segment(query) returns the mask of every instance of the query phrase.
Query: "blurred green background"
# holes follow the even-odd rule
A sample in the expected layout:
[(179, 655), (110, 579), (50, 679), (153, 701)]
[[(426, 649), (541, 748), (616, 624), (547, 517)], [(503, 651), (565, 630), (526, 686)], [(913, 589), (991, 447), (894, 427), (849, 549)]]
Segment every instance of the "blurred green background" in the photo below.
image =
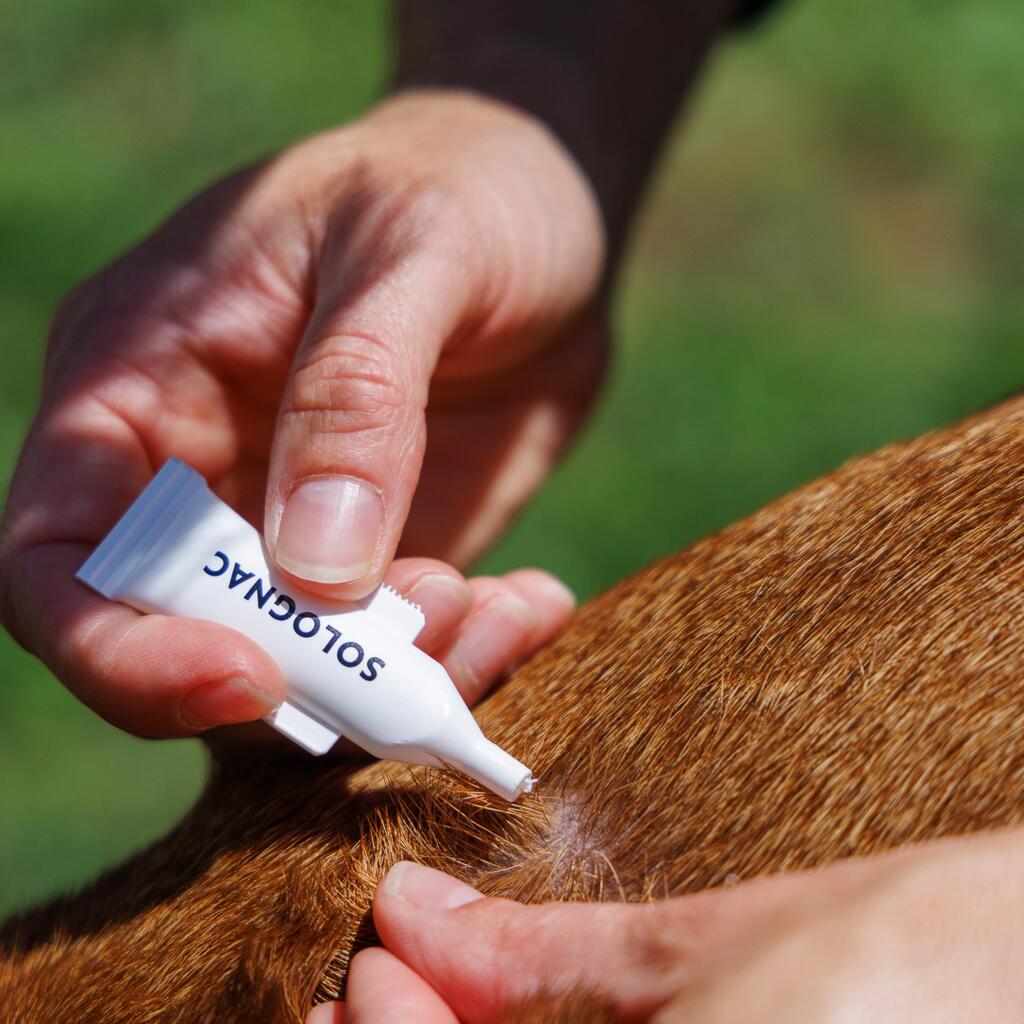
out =
[[(1020, 269), (1024, 251), (1023, 6), (1014, 0), (893, 0), (868, 6), (861, 0), (796, 0), (758, 30), (722, 46), (666, 159), (617, 300), (621, 343), (614, 380), (589, 430), (558, 475), (486, 565), (497, 570), (531, 562), (561, 573), (585, 597), (666, 551), (682, 547), (852, 455), (943, 423), (1019, 388), (1024, 378)], [(34, 404), (48, 313), (65, 290), (145, 232), (194, 190), (231, 167), (310, 132), (358, 114), (378, 94), (387, 69), (387, 7), (384, 3), (163, 0), (0, 0), (0, 307), (3, 329), (0, 387), (0, 472), (6, 480)], [(190, 804), (201, 783), (204, 763), (196, 743), (146, 743), (120, 735), (77, 705), (31, 658), (0, 637), (0, 912), (79, 883), (161, 833)]]

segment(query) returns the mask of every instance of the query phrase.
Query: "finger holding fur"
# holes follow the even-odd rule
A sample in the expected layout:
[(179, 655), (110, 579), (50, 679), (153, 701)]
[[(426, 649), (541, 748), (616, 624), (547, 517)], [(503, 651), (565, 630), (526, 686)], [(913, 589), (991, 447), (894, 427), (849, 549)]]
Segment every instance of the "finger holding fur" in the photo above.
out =
[(700, 916), (689, 919), (668, 904), (655, 905), (551, 903), (529, 907), (506, 899), (485, 898), (471, 887), (443, 873), (403, 861), (391, 870), (378, 890), (373, 909), (375, 927), (386, 948), (428, 982), (465, 1024), (495, 1024), (509, 1009), (535, 998), (582, 992), (613, 998), (617, 1011), (628, 1019), (641, 1019), (673, 996), (692, 966), (700, 932)]
[[(369, 948), (362, 951), (353, 959), (348, 978), (347, 998), (344, 1009), (344, 1024), (459, 1024), (457, 1019), (438, 994), (410, 968), (383, 948)], [(336, 1018), (329, 1022), (324, 1021), (319, 1024), (339, 1024)]]

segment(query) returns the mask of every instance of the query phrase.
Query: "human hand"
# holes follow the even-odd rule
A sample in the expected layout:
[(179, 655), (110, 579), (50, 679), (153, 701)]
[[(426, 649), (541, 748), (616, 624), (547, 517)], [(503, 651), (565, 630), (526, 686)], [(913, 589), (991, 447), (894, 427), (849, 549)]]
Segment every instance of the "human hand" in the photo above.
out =
[[(738, 886), (650, 904), (547, 904), (526, 907), (509, 900), (484, 898), (476, 890), (440, 872), (407, 863), (396, 865), (380, 885), (372, 911), (384, 947), (360, 951), (350, 967), (344, 1023), (483, 1024), (500, 1020), (507, 1009), (540, 994), (579, 992), (602, 997), (620, 1020), (716, 1024), (768, 1021), (806, 1022), (1017, 1021), (1024, 1001), (1024, 982), (1019, 967), (1024, 948), (1021, 918), (1024, 836), (1018, 831), (946, 840), (879, 857), (844, 862), (815, 871), (755, 879)], [(326, 1004), (313, 1010), (308, 1024), (340, 1021), (341, 1007)]]
[[(562, 586), (533, 571), (466, 585), (456, 570), (484, 550), (544, 478), (584, 412), (601, 376), (606, 333), (597, 293), (602, 261), (601, 227), (593, 199), (571, 160), (540, 124), (499, 104), (458, 93), (421, 93), (394, 98), (351, 126), (313, 138), (202, 193), (135, 249), (71, 294), (56, 316), (46, 359), (42, 399), (12, 482), (0, 540), (0, 613), (8, 628), (84, 701), (113, 723), (141, 735), (179, 735), (263, 716), (282, 698), (284, 684), (270, 657), (241, 635), (213, 624), (135, 612), (92, 595), (72, 575), (167, 456), (176, 454), (206, 476), (217, 493), (260, 527), (280, 568), (306, 589), (334, 599), (362, 597), (384, 577), (424, 605), (429, 624), (420, 644), (444, 661), (470, 703), (510, 663), (522, 658), (561, 626), (572, 604)], [(398, 559), (396, 552), (445, 560)]]

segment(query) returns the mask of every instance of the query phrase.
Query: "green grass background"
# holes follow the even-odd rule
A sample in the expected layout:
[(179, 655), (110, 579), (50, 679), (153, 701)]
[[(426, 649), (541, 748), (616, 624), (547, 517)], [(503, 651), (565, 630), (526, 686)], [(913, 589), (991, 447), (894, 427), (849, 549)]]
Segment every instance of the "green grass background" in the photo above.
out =
[[(1022, 386), (1020, 266), (1024, 252), (1024, 84), (1021, 71), (1024, 7), (1013, 0), (796, 1), (757, 31), (722, 47), (677, 135), (642, 223), (617, 303), (621, 345), (611, 386), (588, 431), (556, 477), (486, 564), (495, 570), (533, 562), (561, 573), (585, 597), (662, 553), (687, 544), (855, 454), (944, 423)], [(387, 8), (381, 2), (146, 0), (0, 0), (0, 445), (0, 472), (6, 480), (34, 405), (48, 314), (64, 291), (146, 231), (191, 192), (234, 165), (362, 111), (380, 89), (387, 65)], [(147, 743), (121, 735), (78, 706), (34, 660), (0, 637), (0, 912), (80, 883), (161, 833), (189, 805), (202, 781), (203, 759), (195, 742)]]

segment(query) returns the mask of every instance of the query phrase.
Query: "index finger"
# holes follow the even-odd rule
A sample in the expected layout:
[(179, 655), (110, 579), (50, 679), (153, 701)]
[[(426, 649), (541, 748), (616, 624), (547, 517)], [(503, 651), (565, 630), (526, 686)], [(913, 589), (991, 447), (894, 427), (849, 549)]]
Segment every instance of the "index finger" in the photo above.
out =
[(156, 737), (191, 735), (214, 726), (254, 720), (270, 713), (283, 699), (286, 686), (273, 659), (242, 634), (206, 621), (140, 613), (91, 593), (73, 575), (90, 552), (87, 544), (54, 542), (30, 547), (14, 557), (7, 570), (6, 615), (16, 639), (38, 656), (77, 697), (113, 724), (138, 735)]
[[(208, 623), (143, 615), (90, 593), (73, 574), (153, 474), (149, 452), (142, 436), (125, 415), (82, 381), (76, 392), (66, 393), (44, 411), (32, 429), (13, 480), (4, 519), (0, 575), (0, 613), (15, 639), (37, 656), (83, 701), (115, 725), (144, 736), (188, 735), (214, 725), (253, 720), (267, 714), (283, 698), (284, 684), (272, 659), (242, 635)], [(158, 417), (159, 398), (149, 389), (131, 386), (133, 412), (142, 414), (146, 402), (153, 401), (152, 416)]]

